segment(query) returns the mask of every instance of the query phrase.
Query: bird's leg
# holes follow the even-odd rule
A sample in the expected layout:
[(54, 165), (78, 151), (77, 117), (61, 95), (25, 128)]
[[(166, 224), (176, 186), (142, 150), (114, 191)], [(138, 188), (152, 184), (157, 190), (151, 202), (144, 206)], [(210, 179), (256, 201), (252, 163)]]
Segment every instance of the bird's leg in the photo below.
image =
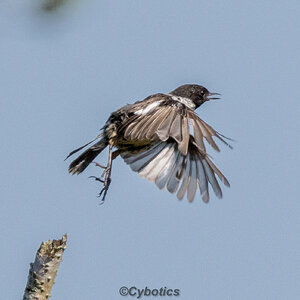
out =
[[(119, 155), (119, 151), (117, 150), (116, 150), (112, 152), (112, 160), (113, 160)], [(108, 166), (104, 166), (96, 162), (92, 162), (96, 165), (95, 166), (99, 167), (103, 169), (106, 169), (107, 167)], [(101, 176), (102, 177), (105, 175)]]
[(102, 203), (104, 202), (105, 198), (111, 182), (111, 176), (112, 164), (113, 156), (112, 147), (113, 147), (111, 143), (109, 143), (109, 153), (108, 162), (106, 167), (102, 175), (102, 178), (105, 174), (104, 180), (99, 179), (102, 183), (103, 181), (104, 186), (100, 192), (99, 194), (99, 198), (102, 194)]
[(114, 151), (112, 151), (113, 146), (110, 142), (109, 144), (109, 155), (108, 162), (107, 166), (104, 166), (96, 162), (94, 162), (96, 166), (101, 168), (105, 170), (103, 172), (101, 176), (102, 177), (106, 176), (105, 177), (104, 180), (98, 177), (94, 176), (90, 176), (89, 178), (94, 178), (95, 180), (100, 182), (104, 184), (104, 186), (102, 190), (100, 192), (98, 196), (100, 197), (103, 194), (101, 205), (104, 202), (109, 186), (111, 182), (111, 178), (112, 160), (113, 160), (120, 154), (118, 150)]

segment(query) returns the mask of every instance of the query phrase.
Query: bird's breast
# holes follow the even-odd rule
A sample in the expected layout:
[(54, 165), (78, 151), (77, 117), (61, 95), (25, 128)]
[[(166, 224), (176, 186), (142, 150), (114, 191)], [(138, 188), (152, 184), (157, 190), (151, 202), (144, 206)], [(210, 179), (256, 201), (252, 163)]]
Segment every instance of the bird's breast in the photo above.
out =
[(142, 152), (150, 148), (156, 143), (155, 141), (143, 140), (128, 140), (117, 137), (113, 139), (113, 143), (115, 147), (117, 147), (120, 152), (129, 152), (133, 154), (137, 153)]

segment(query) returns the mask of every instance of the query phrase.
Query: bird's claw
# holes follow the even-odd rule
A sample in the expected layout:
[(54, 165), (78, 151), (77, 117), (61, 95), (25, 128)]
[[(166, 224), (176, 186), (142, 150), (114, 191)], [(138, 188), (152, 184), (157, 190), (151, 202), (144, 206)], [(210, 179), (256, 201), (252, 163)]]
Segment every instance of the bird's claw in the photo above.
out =
[(102, 183), (106, 182), (98, 177), (94, 176), (89, 176), (89, 178), (93, 178), (97, 181), (98, 181)]
[(104, 186), (100, 192), (98, 196), (99, 197), (101, 197), (102, 193), (103, 195), (101, 201), (100, 205), (101, 204), (103, 204), (108, 190), (111, 182), (111, 178), (105, 178), (107, 179), (103, 181), (104, 185)]
[(101, 177), (104, 177), (104, 180), (94, 176), (90, 176), (94, 178), (96, 179), (94, 180), (101, 181), (99, 182), (103, 183), (103, 187), (98, 196), (99, 197), (103, 196), (100, 204), (103, 204), (107, 193), (111, 182), (111, 178), (112, 160), (112, 145), (110, 145), (109, 150), (109, 156), (107, 166), (105, 167), (95, 162), (94, 162), (96, 166), (97, 166), (104, 169), (102, 174)]
[[(107, 193), (111, 182), (110, 173), (111, 175), (111, 167), (107, 167), (105, 168), (102, 166), (98, 164), (98, 166), (100, 166), (105, 169), (104, 170), (101, 176), (102, 177), (104, 177), (104, 179), (98, 178), (100, 177), (93, 176), (89, 176), (89, 178), (94, 178), (95, 180), (100, 182), (103, 183), (103, 187), (99, 194), (98, 193), (98, 197), (101, 197), (102, 195), (101, 203), (99, 204), (103, 204)], [(96, 162), (95, 164), (97, 164)]]

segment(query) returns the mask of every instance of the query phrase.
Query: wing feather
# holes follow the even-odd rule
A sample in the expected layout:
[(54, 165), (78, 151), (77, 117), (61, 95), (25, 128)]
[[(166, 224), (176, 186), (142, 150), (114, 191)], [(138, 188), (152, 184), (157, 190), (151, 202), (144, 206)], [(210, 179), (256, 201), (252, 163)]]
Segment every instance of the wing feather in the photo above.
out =
[(183, 198), (186, 192), (189, 183), (190, 175), (189, 177), (190, 168), (190, 164), (189, 153), (186, 157), (186, 164), (183, 176), (181, 185), (177, 193), (177, 197), (180, 201)]
[(163, 148), (159, 154), (154, 159), (150, 161), (148, 165), (140, 172), (140, 176), (146, 178), (150, 181), (155, 181), (167, 163), (173, 151), (171, 147), (168, 147), (163, 143), (162, 142)]
[(127, 126), (125, 126), (125, 124), (121, 127), (124, 127), (125, 129), (124, 133), (123, 135), (125, 139), (131, 139), (131, 135), (133, 130), (134, 130), (135, 127), (137, 122), (139, 122), (136, 120), (140, 119), (136, 116), (132, 117), (130, 122), (129, 119), (126, 123), (127, 123)]
[(200, 127), (197, 122), (193, 119), (192, 118), (192, 123), (194, 130), (194, 138), (196, 143), (199, 148), (200, 149), (204, 152), (206, 152), (206, 149), (203, 140), (203, 133)]
[(178, 144), (178, 148), (180, 152), (184, 155), (187, 155), (188, 151), (189, 141), (190, 134), (189, 136), (189, 129), (188, 122), (187, 118), (182, 118), (182, 141)]
[(166, 188), (171, 193), (177, 192), (177, 198), (181, 200), (186, 194), (189, 201), (193, 201), (198, 186), (199, 187), (201, 196), (204, 202), (209, 202), (209, 189), (208, 184), (210, 184), (214, 192), (218, 198), (222, 198), (222, 191), (215, 175), (216, 173), (225, 186), (229, 186), (229, 182), (213, 163), (206, 154), (203, 154), (199, 148), (190, 141), (187, 155), (182, 154), (177, 143), (174, 141), (172, 142), (160, 142), (149, 149), (137, 153), (123, 152), (121, 155), (125, 162), (130, 165), (132, 170), (139, 173), (140, 176), (154, 182), (161, 189)]
[(203, 141), (203, 136), (209, 144), (217, 151), (219, 152), (220, 150), (218, 146), (214, 140), (213, 139), (213, 135), (217, 138), (230, 148), (232, 149), (232, 146), (223, 139), (221, 134), (220, 134), (216, 131), (209, 125), (197, 116), (197, 114), (192, 111), (188, 110), (187, 116), (189, 120), (191, 120), (192, 126), (193, 124), (194, 133), (194, 137), (196, 141), (196, 142), (200, 149), (205, 151), (205, 149)]
[(174, 109), (172, 109), (169, 114), (170, 115), (166, 115), (166, 117), (163, 122), (162, 122), (158, 128), (156, 134), (157, 132), (158, 137), (163, 141), (165, 141), (169, 138), (170, 134), (170, 130), (175, 117), (176, 117), (176, 110)]
[(207, 178), (212, 187), (214, 192), (218, 198), (222, 198), (222, 192), (220, 187), (218, 181), (217, 181), (213, 171), (207, 162), (205, 158), (202, 161)]
[[(160, 154), (164, 147), (164, 145), (163, 145), (159, 144), (161, 145), (156, 145), (147, 151), (137, 154), (139, 155), (134, 155), (126, 159), (127, 158), (124, 159), (126, 163), (130, 164), (132, 170), (136, 172), (140, 172), (142, 170), (152, 161)], [(125, 157), (122, 154), (123, 158)]]
[(177, 160), (175, 164), (175, 168), (174, 168), (167, 184), (167, 190), (171, 193), (175, 193), (177, 190), (181, 179), (182, 173), (182, 169), (184, 166), (184, 156), (180, 155), (180, 153), (178, 153)]
[[(178, 145), (178, 149), (183, 155), (187, 154), (190, 136), (191, 134), (194, 138), (196, 144), (203, 153), (206, 153), (206, 148), (204, 143), (204, 139), (217, 151), (221, 151), (213, 138), (215, 137), (228, 146), (232, 148), (225, 140), (222, 135), (217, 132), (209, 125), (197, 116), (197, 114), (192, 110), (182, 105), (181, 106), (173, 105), (165, 105), (162, 100), (156, 100), (158, 104), (154, 105), (150, 101), (148, 105), (152, 108), (147, 110), (147, 106), (143, 106), (143, 109), (138, 110), (138, 115), (133, 114), (121, 127), (124, 138), (130, 141), (143, 140), (156, 140), (166, 141), (170, 138), (174, 139)], [(192, 126), (190, 131), (189, 124)]]
[(170, 136), (174, 138), (177, 143), (181, 143), (183, 139), (182, 134), (182, 116), (178, 114), (177, 114), (170, 127)]
[(148, 129), (151, 123), (154, 122), (155, 118), (158, 116), (159, 112), (157, 112), (153, 115), (147, 116), (145, 117), (145, 121), (141, 127), (139, 131), (139, 133), (137, 137), (138, 140), (144, 140), (146, 139), (146, 135), (148, 131)]
[(124, 137), (130, 141), (136, 141), (136, 140), (156, 142), (156, 144), (149, 149), (146, 148), (138, 153), (125, 152), (120, 154), (133, 170), (149, 180), (154, 182), (160, 189), (166, 188), (170, 193), (177, 193), (177, 198), (181, 200), (186, 195), (190, 203), (194, 199), (197, 188), (199, 188), (202, 199), (205, 203), (209, 201), (209, 184), (218, 198), (222, 198), (222, 191), (216, 176), (224, 183), (224, 185), (229, 187), (229, 183), (227, 179), (209, 158), (206, 152), (206, 147), (205, 142), (211, 145), (216, 151), (221, 151), (213, 138), (215, 137), (230, 147), (220, 134), (198, 117), (196, 113), (185, 106), (167, 105), (162, 101), (155, 105), (149, 101), (149, 109), (144, 104), (143, 108), (136, 107), (138, 113), (130, 117), (123, 128)]
[(173, 145), (172, 150), (170, 156), (167, 161), (164, 167), (161, 171), (157, 178), (156, 177), (155, 183), (158, 187), (159, 189), (163, 189), (166, 185), (170, 176), (171, 173), (174, 167), (178, 153), (176, 153), (175, 148)]
[(215, 165), (207, 156), (206, 159), (206, 160), (208, 164), (209, 164), (211, 168), (214, 172), (215, 173), (216, 173), (219, 178), (224, 184), (225, 186), (230, 187), (230, 183), (229, 182), (225, 176), (223, 174)]
[(142, 117), (139, 117), (135, 123), (135, 124), (131, 131), (130, 135), (130, 139), (133, 140), (143, 140), (144, 130), (145, 126), (150, 119), (151, 121), (151, 116), (146, 116)]
[(171, 107), (165, 107), (164, 109), (160, 109), (157, 114), (157, 116), (150, 125), (147, 133), (146, 134), (146, 138), (149, 139), (153, 138), (156, 134), (157, 137), (157, 131), (158, 129), (165, 119), (169, 114), (171, 110)]
[(207, 176), (206, 176), (203, 165), (199, 155), (197, 162), (197, 179), (200, 191), (201, 196), (203, 201), (206, 203), (209, 201), (209, 193)]
[(189, 178), (190, 176), (189, 185), (187, 191), (187, 197), (189, 202), (191, 202), (195, 199), (194, 198), (197, 188), (197, 175), (196, 164), (195, 160), (190, 157), (190, 167)]

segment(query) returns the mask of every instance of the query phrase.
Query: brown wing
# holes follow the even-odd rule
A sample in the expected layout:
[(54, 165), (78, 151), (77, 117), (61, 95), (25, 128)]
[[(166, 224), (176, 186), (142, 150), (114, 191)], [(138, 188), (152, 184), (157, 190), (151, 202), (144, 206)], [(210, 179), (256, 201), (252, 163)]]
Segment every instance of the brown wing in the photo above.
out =
[[(177, 143), (180, 150), (185, 156), (188, 152), (189, 134), (189, 130), (186, 115), (186, 107), (182, 104), (176, 101), (174, 101), (167, 95), (157, 95), (152, 98), (152, 100), (145, 103), (138, 103), (133, 105), (131, 109), (131, 116), (122, 125), (118, 130), (120, 136), (129, 141), (140, 141), (145, 140), (154, 141), (158, 140), (165, 141), (172, 137)], [(166, 101), (168, 101), (168, 105), (166, 105)]]
[[(132, 116), (128, 118), (126, 122), (119, 128), (119, 134), (129, 141), (139, 141), (148, 140), (152, 141), (159, 140), (164, 142), (171, 138), (177, 142), (179, 151), (184, 155), (187, 155), (190, 136), (193, 136), (197, 147), (204, 153), (206, 153), (206, 149), (204, 143), (204, 139), (217, 151), (221, 151), (213, 139), (213, 136), (217, 138), (230, 147), (231, 147), (222, 137), (221, 135), (210, 126), (198, 117), (194, 111), (188, 108), (180, 102), (169, 99), (165, 99), (161, 96), (155, 96), (156, 98), (150, 102), (148, 102), (144, 105), (134, 105)], [(167, 100), (168, 105), (165, 104)]]
[(193, 136), (195, 140), (195, 142), (199, 149), (205, 152), (206, 152), (205, 146), (204, 143), (204, 139), (217, 151), (219, 152), (220, 150), (218, 146), (215, 142), (213, 138), (214, 137), (215, 137), (221, 141), (230, 148), (232, 148), (233, 147), (229, 144), (223, 139), (221, 134), (220, 134), (216, 131), (209, 125), (201, 119), (198, 116), (194, 111), (188, 109), (187, 112), (187, 118), (193, 130)]

